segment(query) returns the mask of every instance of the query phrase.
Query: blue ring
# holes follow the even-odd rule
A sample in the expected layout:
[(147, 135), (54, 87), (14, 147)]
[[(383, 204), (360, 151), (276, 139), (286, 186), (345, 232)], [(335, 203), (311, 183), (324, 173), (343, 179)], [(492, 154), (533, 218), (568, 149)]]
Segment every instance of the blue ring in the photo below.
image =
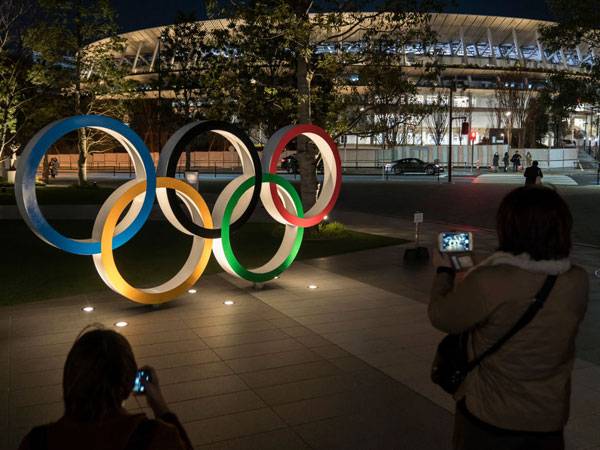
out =
[(147, 185), (147, 189), (141, 209), (138, 215), (126, 229), (113, 238), (113, 249), (120, 247), (134, 237), (144, 224), (150, 215), (156, 197), (156, 174), (153, 161), (150, 152), (141, 138), (130, 128), (121, 122), (106, 116), (92, 115), (79, 115), (53, 122), (38, 133), (32, 140), (33, 148), (26, 147), (22, 156), (18, 161), (17, 179), (15, 185), (15, 192), (20, 212), (34, 233), (47, 242), (67, 252), (80, 255), (90, 255), (102, 253), (100, 242), (81, 241), (65, 237), (53, 228), (42, 215), (35, 193), (35, 184), (37, 169), (44, 155), (53, 144), (68, 133), (84, 127), (102, 127), (116, 132), (128, 141), (136, 149), (144, 168)]

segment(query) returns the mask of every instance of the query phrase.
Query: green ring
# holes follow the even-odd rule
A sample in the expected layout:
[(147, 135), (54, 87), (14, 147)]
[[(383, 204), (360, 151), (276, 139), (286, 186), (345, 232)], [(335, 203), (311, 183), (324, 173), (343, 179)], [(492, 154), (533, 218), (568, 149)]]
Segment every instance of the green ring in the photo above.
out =
[[(239, 186), (232, 194), (225, 208), (221, 226), (222, 232), (222, 244), (225, 258), (235, 273), (242, 278), (255, 283), (265, 282), (270, 280), (284, 272), (292, 263), (298, 254), (303, 239), (304, 227), (298, 227), (297, 234), (290, 253), (283, 263), (275, 269), (269, 272), (261, 273), (254, 273), (242, 266), (235, 255), (232, 248), (230, 238), (230, 220), (236, 205), (244, 193), (254, 185), (254, 177), (251, 177)], [(291, 183), (279, 176), (273, 174), (263, 173), (263, 182), (275, 183), (285, 189), (291, 197), (295, 207), (298, 217), (304, 217), (304, 213), (300, 197), (296, 190)]]

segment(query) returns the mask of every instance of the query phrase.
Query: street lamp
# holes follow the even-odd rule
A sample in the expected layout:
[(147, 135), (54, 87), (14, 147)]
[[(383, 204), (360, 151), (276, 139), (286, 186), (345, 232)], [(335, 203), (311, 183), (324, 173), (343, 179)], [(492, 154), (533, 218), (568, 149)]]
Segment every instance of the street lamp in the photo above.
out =
[[(452, 140), (453, 114), (453, 94), (457, 88), (462, 89), (464, 88), (464, 84), (455, 80), (451, 80), (449, 88), (450, 89), (449, 102), (449, 136), (448, 159), (448, 182), (451, 183), (452, 181)], [(466, 121), (466, 118), (460, 118)]]

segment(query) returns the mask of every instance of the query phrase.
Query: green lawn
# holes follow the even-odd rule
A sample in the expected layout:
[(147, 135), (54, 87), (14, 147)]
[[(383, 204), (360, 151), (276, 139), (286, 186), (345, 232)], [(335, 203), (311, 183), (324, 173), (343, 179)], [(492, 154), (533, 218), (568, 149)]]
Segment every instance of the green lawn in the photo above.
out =
[[(9, 305), (45, 299), (81, 294), (108, 289), (101, 281), (95, 269), (91, 257), (72, 255), (57, 249), (39, 240), (22, 221), (4, 221), (0, 222), (1, 281), (0, 288), (0, 305)], [(150, 220), (127, 245), (115, 251), (117, 263), (123, 275), (134, 285), (142, 287), (160, 284), (170, 278), (180, 269), (188, 254), (191, 238), (178, 232), (167, 222)], [(262, 223), (248, 223), (234, 235), (232, 241), (239, 260), (248, 267), (256, 267), (270, 258), (280, 243), (281, 225)], [(334, 255), (378, 247), (401, 244), (404, 240), (349, 231), (333, 238), (315, 240), (305, 239), (299, 254), (298, 260)], [(92, 228), (92, 223), (87, 221), (53, 221), (53, 225), (60, 231), (70, 236), (79, 238), (88, 237)], [(216, 273), (222, 271), (213, 256), (205, 273)]]
[[(39, 203), (43, 205), (58, 204), (102, 204), (114, 190), (114, 187), (92, 187), (86, 188), (53, 186), (38, 186), (36, 189), (36, 194)], [(0, 205), (16, 205), (13, 187), (0, 187)]]

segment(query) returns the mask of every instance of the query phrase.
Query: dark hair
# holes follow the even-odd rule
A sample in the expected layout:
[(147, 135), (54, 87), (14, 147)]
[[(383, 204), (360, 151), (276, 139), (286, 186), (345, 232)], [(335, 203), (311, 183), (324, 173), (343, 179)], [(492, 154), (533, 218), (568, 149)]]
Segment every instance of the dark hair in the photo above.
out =
[(532, 166), (533, 166), (537, 167), (539, 164), (537, 160), (535, 160), (532, 162)]
[(499, 242), (499, 250), (516, 255), (527, 252), (533, 260), (554, 260), (568, 257), (571, 249), (571, 239), (572, 217), (568, 205), (554, 189), (536, 185), (520, 187), (510, 192), (502, 201), (497, 214), (497, 230)]
[(98, 328), (88, 331), (84, 329), (75, 342), (69, 353), (64, 367), (63, 382), (63, 393), (65, 408), (65, 415), (79, 421), (96, 421), (115, 413), (121, 408), (121, 404), (129, 395), (132, 389), (137, 367), (131, 346), (125, 337), (113, 330)]

